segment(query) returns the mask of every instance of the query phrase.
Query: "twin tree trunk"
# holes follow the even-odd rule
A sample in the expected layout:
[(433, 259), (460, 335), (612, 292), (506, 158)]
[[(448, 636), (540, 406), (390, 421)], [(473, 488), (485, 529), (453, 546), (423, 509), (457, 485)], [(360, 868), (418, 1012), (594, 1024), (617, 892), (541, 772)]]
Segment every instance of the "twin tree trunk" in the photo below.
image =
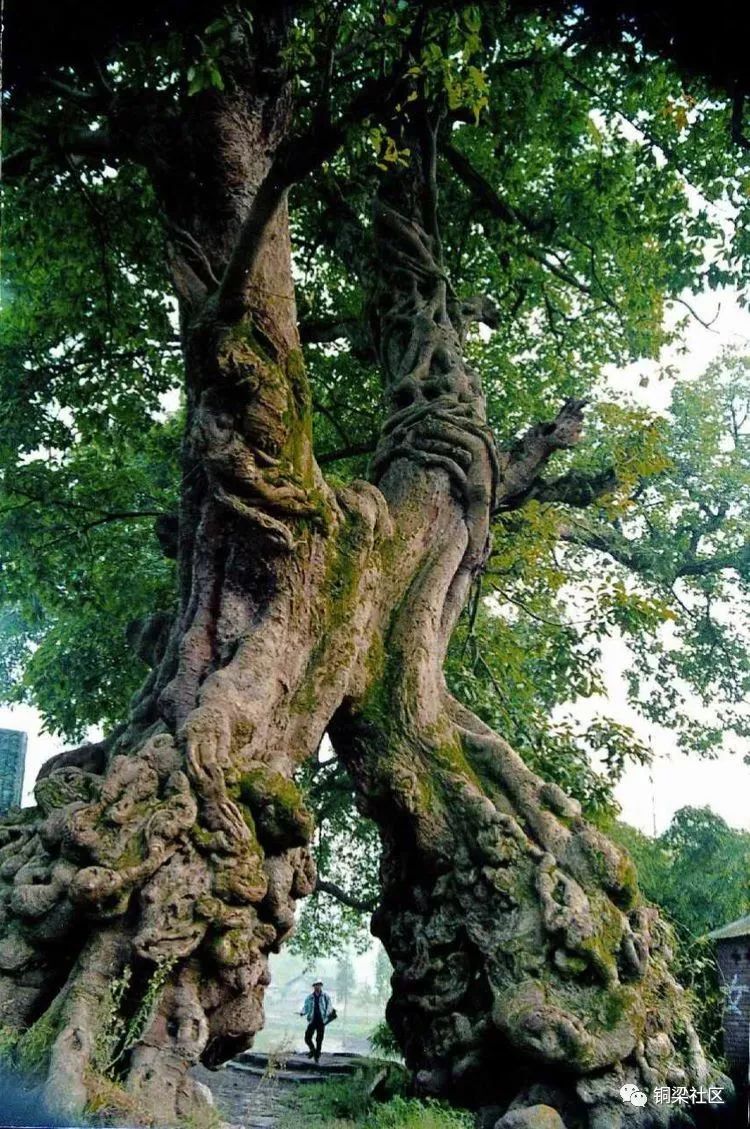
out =
[[(166, 146), (151, 174), (170, 229), (179, 232), (172, 263), (181, 299), (188, 398), (178, 549), (180, 604), (161, 658), (124, 725), (106, 741), (54, 759), (39, 776), (35, 807), (0, 827), (0, 1023), (20, 1030), (19, 1054), (41, 1045), (48, 1100), (73, 1118), (82, 1112), (108, 1066), (139, 1108), (167, 1124), (190, 1115), (202, 1098), (188, 1071), (193, 1063), (217, 1065), (250, 1044), (262, 1024), (268, 960), (292, 930), (295, 902), (312, 891), (311, 822), (293, 778), (328, 730), (365, 813), (377, 822), (382, 835), (382, 901), (373, 921), (395, 968), (388, 1014), (420, 1092), (480, 1104), (552, 1102), (574, 1126), (616, 1126), (622, 1117), (621, 1084), (705, 1085), (707, 1070), (683, 994), (668, 973), (668, 935), (655, 913), (639, 900), (629, 859), (582, 819), (576, 803), (529, 772), (510, 748), (447, 693), (441, 668), (451, 633), (488, 550), (490, 513), (509, 487), (487, 423), (479, 378), (462, 359), (465, 325), (440, 261), (429, 137), (415, 143), (412, 168), (386, 176), (373, 214), (379, 268), (373, 313), (388, 410), (370, 481), (334, 489), (325, 482), (312, 454), (310, 398), (298, 341), (285, 203), (276, 207), (234, 306), (211, 289), (209, 276), (225, 269), (242, 222), (288, 128), (287, 97), (257, 81), (252, 97), (202, 94), (173, 154)], [(154, 998), (148, 1024), (111, 1066), (115, 1006), (132, 1029), (144, 990)], [(656, 1111), (627, 1107), (628, 1125), (651, 1124)]]

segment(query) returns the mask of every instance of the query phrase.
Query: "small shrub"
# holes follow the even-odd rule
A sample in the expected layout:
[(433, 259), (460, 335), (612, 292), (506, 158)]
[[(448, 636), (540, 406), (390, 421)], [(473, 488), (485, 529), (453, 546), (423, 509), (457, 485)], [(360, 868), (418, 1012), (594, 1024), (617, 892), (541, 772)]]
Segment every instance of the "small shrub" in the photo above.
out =
[(10, 1028), (0, 1025), (0, 1069), (14, 1066), (15, 1050), (18, 1043), (20, 1036), (19, 1032)]
[(88, 1072), (86, 1078), (87, 1101), (85, 1112), (87, 1116), (97, 1121), (124, 1120), (137, 1123), (142, 1123), (135, 1099), (123, 1087), (98, 1073)]
[(220, 1112), (215, 1106), (205, 1105), (192, 1113), (180, 1123), (180, 1129), (221, 1129), (222, 1125), (226, 1124)]
[(371, 1079), (362, 1071), (350, 1077), (328, 1081), (318, 1084), (300, 1087), (299, 1097), (295, 1099), (294, 1115), (288, 1119), (290, 1129), (301, 1122), (306, 1126), (317, 1125), (329, 1126), (337, 1121), (347, 1123), (363, 1121), (371, 1108)]
[(95, 1044), (92, 1065), (95, 1073), (115, 1080), (117, 1065), (139, 1040), (147, 1027), (163, 987), (174, 965), (175, 960), (166, 960), (158, 963), (147, 983), (143, 996), (135, 1012), (129, 1020), (123, 1015), (123, 1003), (130, 987), (131, 970), (128, 966), (120, 977), (112, 981), (102, 1005), (103, 1019)]
[(53, 1043), (59, 1032), (60, 1008), (59, 1000), (54, 1002), (27, 1030), (21, 1033), (15, 1045), (14, 1052), (15, 1065), (21, 1074), (32, 1078), (42, 1076), (47, 1070)]
[(369, 1042), (373, 1050), (382, 1056), (402, 1060), (401, 1050), (394, 1034), (387, 1022), (382, 1021), (375, 1028), (369, 1037)]
[(294, 1053), (294, 1042), (292, 1037), (288, 1036), (269, 1049), (267, 1057), (267, 1065), (261, 1080), (263, 1082), (275, 1083), (279, 1073), (285, 1070), (290, 1056)]

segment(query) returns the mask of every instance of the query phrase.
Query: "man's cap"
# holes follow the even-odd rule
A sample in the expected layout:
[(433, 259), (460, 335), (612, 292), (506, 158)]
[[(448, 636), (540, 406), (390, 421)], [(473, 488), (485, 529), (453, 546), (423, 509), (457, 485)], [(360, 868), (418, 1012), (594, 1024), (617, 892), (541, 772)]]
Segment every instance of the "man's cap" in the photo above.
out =
[(312, 982), (312, 986), (314, 987), (319, 985), (321, 986), (323, 985), (323, 981), (318, 979)]

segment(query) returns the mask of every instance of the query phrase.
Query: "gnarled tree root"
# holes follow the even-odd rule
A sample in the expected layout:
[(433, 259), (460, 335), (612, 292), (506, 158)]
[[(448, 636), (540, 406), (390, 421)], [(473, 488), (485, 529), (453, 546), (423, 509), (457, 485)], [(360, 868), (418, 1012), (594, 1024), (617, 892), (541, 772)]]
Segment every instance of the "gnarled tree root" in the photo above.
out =
[[(632, 861), (582, 817), (579, 804), (529, 771), (514, 751), (464, 708), (443, 692), (440, 715), (423, 727), (391, 705), (391, 711), (374, 711), (372, 702), (359, 713), (340, 711), (333, 729), (336, 746), (359, 784), (362, 809), (379, 824), (383, 843), (382, 901), (373, 919), (373, 932), (382, 939), (394, 966), (393, 995), (386, 1010), (421, 1094), (448, 1097), (471, 1106), (552, 1105), (574, 1129), (669, 1125), (678, 1113), (652, 1101), (655, 1088), (720, 1086), (728, 1099), (732, 1086), (705, 1059), (692, 1024), (689, 999), (670, 973), (670, 929), (639, 896)], [(619, 1089), (630, 1081), (649, 1096), (647, 1107), (624, 1105)], [(712, 1112), (696, 1105), (696, 1125)]]

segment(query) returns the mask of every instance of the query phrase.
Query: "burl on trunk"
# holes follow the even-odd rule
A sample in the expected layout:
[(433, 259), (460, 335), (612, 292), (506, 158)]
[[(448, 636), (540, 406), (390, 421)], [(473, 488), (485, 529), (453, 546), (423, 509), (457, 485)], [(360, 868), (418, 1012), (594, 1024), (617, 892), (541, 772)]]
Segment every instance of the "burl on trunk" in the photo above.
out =
[[(573, 442), (581, 423), (579, 405), (567, 405), (556, 421), (533, 430), (515, 461), (498, 453), (486, 420), (480, 380), (462, 358), (470, 307), (458, 301), (444, 272), (436, 220), (434, 126), (415, 108), (411, 165), (385, 176), (373, 211), (377, 269), (372, 312), (388, 410), (370, 481), (333, 489), (313, 457), (310, 400), (297, 333), (281, 150), (289, 128), (289, 94), (264, 71), (250, 77), (238, 96), (209, 91), (193, 100), (193, 118), (164, 138), (152, 137), (152, 179), (173, 239), (173, 273), (180, 303), (188, 405), (178, 540), (180, 604), (159, 659), (125, 724), (102, 743), (62, 755), (46, 765), (35, 788), (37, 806), (0, 827), (0, 1021), (20, 1031), (19, 1057), (42, 1065), (49, 1100), (74, 1118), (84, 1110), (103, 1070), (114, 1073), (135, 1104), (166, 1124), (188, 1116), (202, 1098), (188, 1071), (194, 1062), (216, 1065), (248, 1045), (262, 1025), (268, 954), (277, 951), (293, 927), (295, 901), (312, 891), (311, 822), (293, 777), (328, 730), (365, 810), (383, 833), (382, 900), (373, 923), (396, 968), (388, 1014), (420, 1091), (479, 1104), (555, 1104), (571, 1126), (616, 1126), (622, 1114), (621, 1084), (701, 1085), (708, 1075), (683, 994), (668, 972), (668, 935), (655, 913), (639, 899), (628, 858), (582, 819), (576, 803), (529, 772), (509, 747), (447, 693), (441, 668), (450, 635), (488, 550), (491, 513), (557, 448)], [(628, 1107), (628, 1125), (655, 1124), (655, 1112)]]

